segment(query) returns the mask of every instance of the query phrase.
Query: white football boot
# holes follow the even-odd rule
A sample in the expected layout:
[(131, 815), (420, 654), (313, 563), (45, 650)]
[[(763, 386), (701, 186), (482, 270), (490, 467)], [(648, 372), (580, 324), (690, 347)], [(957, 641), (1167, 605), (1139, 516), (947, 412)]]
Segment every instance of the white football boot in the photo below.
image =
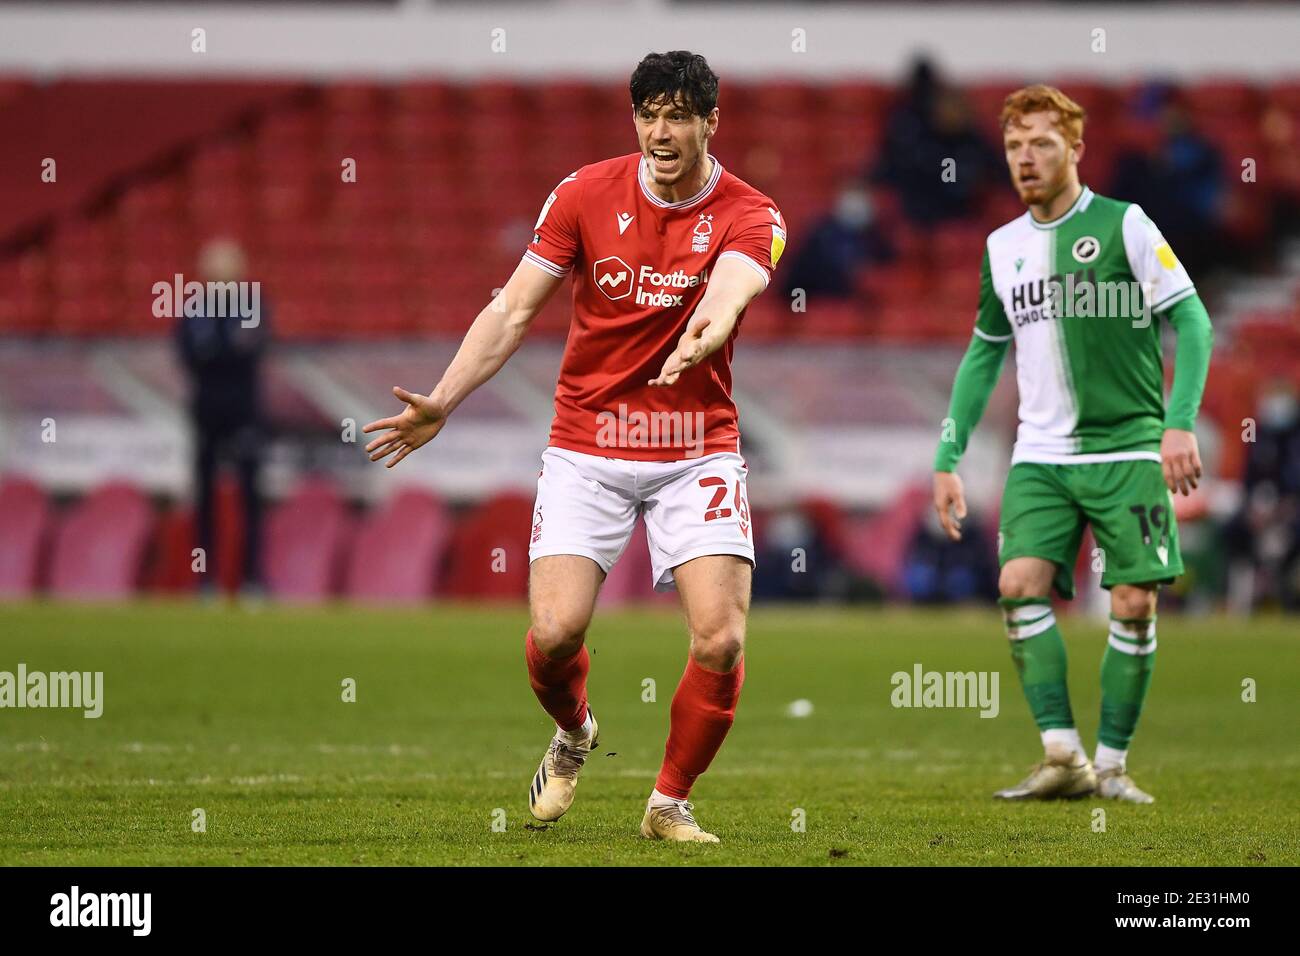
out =
[(1091, 794), (1097, 786), (1097, 778), (1090, 762), (1086, 756), (1070, 748), (1054, 744), (1047, 747), (1044, 760), (1033, 768), (1027, 777), (1015, 786), (995, 792), (994, 798), (1006, 800), (1052, 799), (1060, 798), (1073, 799)]
[(574, 799), (578, 775), (588, 757), (598, 745), (598, 728), (594, 714), (589, 707), (588, 712), (591, 717), (591, 732), (585, 744), (577, 746), (567, 743), (559, 731), (553, 737), (534, 777), (529, 792), (529, 806), (533, 817), (542, 822), (552, 822), (559, 819), (571, 806)]
[(648, 803), (641, 825), (641, 835), (649, 839), (687, 842), (720, 843), (719, 837), (703, 830), (693, 816), (693, 805), (684, 800), (664, 804)]
[(1097, 772), (1096, 796), (1139, 804), (1150, 804), (1155, 802), (1154, 797), (1137, 787), (1122, 767), (1115, 767)]

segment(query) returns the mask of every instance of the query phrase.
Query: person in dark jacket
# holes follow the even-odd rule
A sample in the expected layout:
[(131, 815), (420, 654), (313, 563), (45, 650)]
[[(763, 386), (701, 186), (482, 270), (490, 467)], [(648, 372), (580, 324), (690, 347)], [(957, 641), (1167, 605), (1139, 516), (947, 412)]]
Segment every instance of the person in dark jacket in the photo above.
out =
[(193, 423), (198, 545), (204, 551), (207, 575), (203, 589), (212, 592), (218, 571), (214, 532), (215, 482), (221, 464), (233, 465), (238, 474), (243, 514), (242, 592), (247, 596), (261, 593), (261, 502), (258, 483), (265, 439), (261, 408), (261, 371), (269, 335), (266, 310), (259, 293), (249, 296), (244, 253), (235, 242), (217, 239), (204, 246), (199, 256), (199, 268), (205, 283), (242, 283), (243, 304), (257, 303), (255, 309), (234, 310), (224, 301), (215, 309), (210, 295), (199, 309), (176, 309), (178, 348), (191, 383), (191, 415)]

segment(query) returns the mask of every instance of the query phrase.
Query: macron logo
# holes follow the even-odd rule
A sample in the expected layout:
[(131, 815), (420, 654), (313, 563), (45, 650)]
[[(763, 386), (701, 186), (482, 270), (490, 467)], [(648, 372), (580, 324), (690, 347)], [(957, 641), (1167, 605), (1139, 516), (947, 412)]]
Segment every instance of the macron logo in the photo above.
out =
[(616, 216), (620, 236), (624, 234), (626, 230), (635, 217), (623, 211)]

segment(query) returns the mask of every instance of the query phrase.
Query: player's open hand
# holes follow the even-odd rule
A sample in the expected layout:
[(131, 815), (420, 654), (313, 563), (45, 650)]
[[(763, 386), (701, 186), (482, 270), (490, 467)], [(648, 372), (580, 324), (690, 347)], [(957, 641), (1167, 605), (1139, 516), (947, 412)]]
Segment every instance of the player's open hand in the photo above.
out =
[(1189, 496), (1197, 486), (1202, 473), (1202, 466), (1195, 434), (1190, 431), (1175, 429), (1165, 429), (1161, 444), (1161, 464), (1165, 482), (1171, 494), (1179, 492)]
[(364, 426), (363, 433), (384, 432), (368, 444), (365, 449), (372, 461), (379, 461), (392, 454), (385, 467), (393, 467), (410, 453), (434, 438), (445, 424), (447, 414), (441, 405), (428, 396), (407, 391), (395, 385), (392, 392), (408, 406), (399, 415), (374, 421)]
[(676, 383), (681, 374), (707, 357), (715, 349), (706, 334), (711, 321), (708, 317), (699, 316), (691, 319), (685, 331), (680, 338), (676, 350), (668, 356), (658, 377), (647, 382), (652, 386), (670, 386)]
[(934, 505), (939, 518), (940, 525), (951, 540), (958, 542), (961, 538), (961, 528), (960, 519), (966, 518), (967, 512), (962, 481), (955, 472), (935, 472), (933, 485), (934, 497)]

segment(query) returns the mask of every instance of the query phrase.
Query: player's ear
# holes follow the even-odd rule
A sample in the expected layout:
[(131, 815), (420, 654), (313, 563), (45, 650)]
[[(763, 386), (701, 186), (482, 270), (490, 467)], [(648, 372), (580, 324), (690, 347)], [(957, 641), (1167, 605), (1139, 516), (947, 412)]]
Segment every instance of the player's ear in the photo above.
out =
[(1078, 140), (1073, 147), (1073, 151), (1074, 159), (1076, 164), (1082, 161), (1085, 149), (1085, 144), (1083, 140)]

